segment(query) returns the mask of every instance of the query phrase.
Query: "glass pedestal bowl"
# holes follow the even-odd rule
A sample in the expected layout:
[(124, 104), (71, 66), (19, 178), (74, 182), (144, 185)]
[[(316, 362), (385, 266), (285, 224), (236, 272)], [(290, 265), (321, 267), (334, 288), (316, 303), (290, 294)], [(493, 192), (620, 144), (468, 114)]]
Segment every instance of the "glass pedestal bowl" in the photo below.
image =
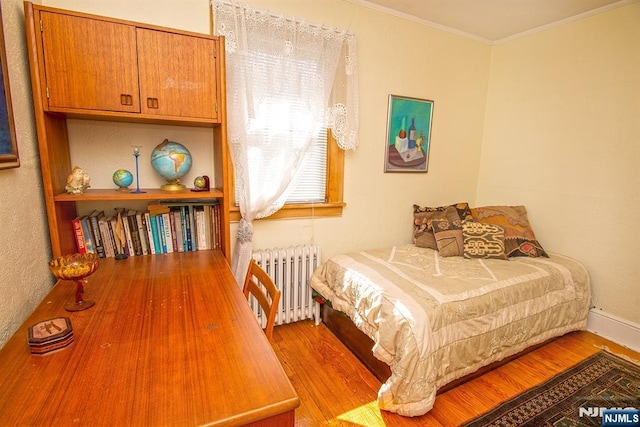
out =
[(77, 253), (55, 258), (49, 262), (49, 268), (53, 275), (60, 280), (68, 280), (76, 282), (75, 302), (65, 304), (65, 310), (70, 311), (81, 311), (89, 308), (93, 306), (96, 302), (83, 299), (84, 286), (88, 282), (86, 278), (95, 272), (99, 264), (99, 258), (97, 254), (93, 253), (88, 253), (82, 254)]

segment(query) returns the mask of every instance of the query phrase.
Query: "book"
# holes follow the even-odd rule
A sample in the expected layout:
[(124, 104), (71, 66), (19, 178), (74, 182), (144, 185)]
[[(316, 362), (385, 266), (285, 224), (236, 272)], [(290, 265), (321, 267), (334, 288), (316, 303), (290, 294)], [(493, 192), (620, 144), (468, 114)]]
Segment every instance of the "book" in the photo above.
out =
[(124, 231), (124, 236), (126, 240), (126, 245), (124, 245), (124, 252), (126, 255), (133, 256), (135, 255), (133, 243), (132, 238), (129, 227), (129, 223), (127, 217), (126, 212), (124, 208), (117, 208), (117, 216), (118, 216), (117, 220), (120, 224)]
[(155, 254), (159, 254), (163, 253), (160, 238), (158, 219), (157, 215), (150, 215), (150, 220), (153, 242), (154, 242)]
[(150, 204), (148, 205), (147, 206), (147, 211), (148, 211), (150, 215), (156, 215), (166, 213), (170, 212), (169, 211), (169, 206), (161, 204)]
[(114, 257), (114, 249), (113, 236), (110, 235), (109, 229), (107, 225), (107, 216), (103, 214), (98, 218), (98, 222), (104, 246), (105, 254), (106, 258)]
[(161, 215), (163, 227), (164, 234), (163, 241), (163, 249), (166, 245), (166, 253), (173, 253), (173, 242), (171, 225), (169, 211)]
[(86, 244), (85, 245), (84, 235), (80, 218), (79, 216), (72, 220), (72, 224), (76, 246), (77, 252), (81, 254), (87, 253)]
[(93, 241), (92, 232), (89, 222), (88, 216), (84, 215), (80, 219), (87, 254), (88, 253), (95, 253), (95, 249)]
[(185, 206), (184, 209), (184, 217), (183, 215), (184, 223), (183, 225), (185, 230), (184, 232), (185, 236), (185, 252), (193, 251), (192, 240), (192, 234), (190, 214), (188, 207)]
[(190, 204), (187, 205), (188, 213), (187, 217), (189, 222), (190, 233), (189, 246), (190, 250), (193, 251), (197, 250), (197, 231), (195, 219), (194, 209), (194, 205)]
[(132, 246), (132, 255), (138, 256), (142, 256), (142, 247), (141, 238), (137, 222), (136, 215), (136, 211), (130, 209), (127, 211), (126, 220), (128, 223), (128, 228), (131, 238)]
[(175, 232), (173, 236), (174, 238), (174, 248), (177, 249), (177, 252), (184, 252), (184, 244), (183, 223), (181, 211), (180, 209), (172, 209), (170, 213), (172, 216), (172, 222), (175, 227)]
[(195, 226), (195, 249), (199, 251), (202, 247), (202, 218), (200, 214), (200, 210), (196, 208), (194, 208)]
[(158, 235), (160, 242), (161, 247), (162, 249), (162, 253), (167, 253), (167, 247), (165, 230), (164, 225), (164, 221), (163, 214), (157, 214), (156, 217), (158, 225)]
[(182, 205), (184, 206), (180, 206), (180, 210), (181, 222), (180, 220), (182, 230), (183, 252), (188, 252), (189, 251), (187, 231), (187, 210), (186, 206)]
[(148, 237), (149, 253), (152, 254), (157, 254), (157, 253), (153, 236), (153, 233), (151, 221), (151, 215), (147, 212), (146, 211), (143, 215), (144, 221), (145, 221), (146, 229)]
[(98, 222), (100, 215), (104, 215), (103, 211), (94, 210), (89, 216), (90, 224), (93, 235), (93, 239), (95, 250), (100, 258), (105, 258), (106, 254), (100, 228)]
[(149, 237), (146, 228), (146, 226), (143, 214), (139, 211), (136, 211), (135, 215), (141, 242), (142, 250), (142, 255), (149, 255)]
[(204, 207), (199, 206), (194, 208), (195, 219), (196, 225), (196, 246), (197, 250), (203, 250), (207, 249), (206, 234), (206, 223), (205, 212)]
[(204, 208), (204, 216), (205, 238), (205, 243), (206, 249), (212, 249), (213, 235), (213, 207), (210, 205), (204, 205), (203, 210)]
[(107, 218), (106, 223), (107, 228), (112, 244), (114, 255), (114, 257), (118, 256), (118, 254), (120, 254), (121, 249), (116, 241), (116, 238), (114, 232), (115, 228), (115, 224), (117, 220), (114, 215), (112, 215)]
[(177, 246), (178, 242), (177, 237), (175, 217), (175, 211), (173, 210), (169, 210), (171, 211), (167, 214), (169, 215), (169, 220), (171, 231), (172, 248), (174, 252), (178, 252), (178, 248)]
[(214, 249), (220, 249), (222, 248), (221, 237), (221, 231), (220, 224), (221, 220), (220, 213), (221, 208), (219, 204), (218, 204), (214, 206), (214, 226), (215, 232), (214, 245)]

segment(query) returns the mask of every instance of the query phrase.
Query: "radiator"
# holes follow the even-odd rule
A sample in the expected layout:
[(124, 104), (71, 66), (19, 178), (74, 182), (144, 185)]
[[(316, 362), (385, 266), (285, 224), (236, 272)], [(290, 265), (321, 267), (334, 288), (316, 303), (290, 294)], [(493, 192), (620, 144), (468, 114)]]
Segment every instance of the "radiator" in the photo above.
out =
[[(312, 297), (312, 291), (309, 283), (311, 275), (320, 262), (320, 247), (316, 245), (307, 245), (261, 250), (253, 252), (252, 257), (272, 279), (282, 294), (275, 320), (275, 325), (285, 324), (306, 319), (315, 319), (316, 324), (319, 320), (319, 305)], [(266, 316), (263, 316), (261, 308), (255, 299), (251, 298), (250, 302), (252, 310), (262, 327), (266, 327)]]

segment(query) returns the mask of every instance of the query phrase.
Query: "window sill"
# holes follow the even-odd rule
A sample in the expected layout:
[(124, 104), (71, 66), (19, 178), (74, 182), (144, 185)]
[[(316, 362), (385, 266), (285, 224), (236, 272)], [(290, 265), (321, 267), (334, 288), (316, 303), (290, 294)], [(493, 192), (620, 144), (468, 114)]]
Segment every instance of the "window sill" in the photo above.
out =
[[(295, 218), (330, 217), (335, 216), (341, 216), (346, 203), (317, 203), (313, 204), (298, 204), (286, 205), (274, 214), (260, 220)], [(230, 220), (234, 222), (239, 221), (241, 217), (239, 207), (235, 206), (230, 208)]]

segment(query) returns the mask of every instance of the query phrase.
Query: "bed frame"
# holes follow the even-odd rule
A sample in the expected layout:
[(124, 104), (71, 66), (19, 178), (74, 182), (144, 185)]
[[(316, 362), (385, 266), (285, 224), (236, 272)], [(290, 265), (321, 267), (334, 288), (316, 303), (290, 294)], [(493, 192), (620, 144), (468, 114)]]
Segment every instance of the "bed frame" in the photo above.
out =
[[(384, 383), (391, 375), (391, 371), (389, 366), (375, 357), (372, 351), (374, 341), (356, 327), (348, 316), (334, 309), (327, 304), (321, 304), (321, 317), (323, 322), (332, 333), (357, 357), (380, 382)], [(443, 393), (464, 383), (480, 376), (487, 372), (505, 364), (519, 357), (545, 345), (559, 338), (555, 337), (541, 343), (528, 348), (518, 353), (483, 367), (474, 372), (453, 381), (443, 386), (437, 390), (437, 394)]]

